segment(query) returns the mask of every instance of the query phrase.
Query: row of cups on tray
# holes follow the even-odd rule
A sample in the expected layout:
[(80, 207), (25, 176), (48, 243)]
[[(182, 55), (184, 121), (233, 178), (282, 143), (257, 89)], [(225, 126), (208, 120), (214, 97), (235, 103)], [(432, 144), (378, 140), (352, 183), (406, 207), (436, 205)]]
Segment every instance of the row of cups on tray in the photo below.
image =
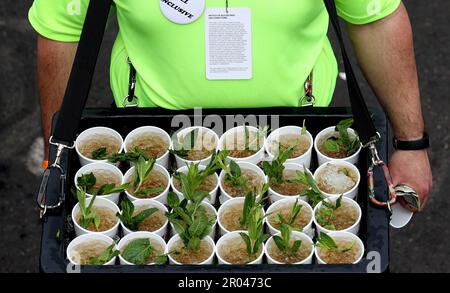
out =
[[(118, 168), (113, 165), (105, 163), (91, 163), (82, 167), (76, 172), (74, 180), (75, 186), (78, 187), (77, 178), (84, 174), (97, 171), (108, 171), (113, 173), (119, 178), (120, 184), (128, 183), (135, 172), (134, 167), (127, 170), (125, 174)], [(319, 166), (314, 173), (313, 177), (317, 178), (322, 171), (329, 166), (343, 167), (349, 170), (354, 174), (356, 181), (353, 187), (349, 190), (345, 192), (337, 194), (333, 194), (322, 191), (323, 194), (329, 197), (336, 197), (342, 194), (346, 197), (353, 199), (356, 198), (361, 177), (359, 170), (352, 164), (345, 161), (335, 160)], [(174, 177), (169, 174), (168, 170), (161, 165), (155, 164), (153, 169), (161, 173), (166, 177), (168, 184), (160, 194), (153, 198), (163, 204), (167, 205), (167, 196), (170, 190), (174, 191), (180, 199), (183, 199), (183, 194), (174, 186)], [(215, 174), (216, 180), (216, 185), (210, 193), (210, 197), (204, 200), (215, 205), (217, 196), (219, 196), (220, 205), (234, 197), (227, 193), (223, 185), (225, 174), (223, 170), (219, 175)], [(268, 178), (262, 169), (258, 166), (254, 164), (246, 162), (237, 162), (241, 169), (253, 171), (260, 176), (264, 183), (268, 183)], [(269, 197), (272, 202), (291, 197), (291, 196), (281, 194), (269, 187)], [(310, 172), (307, 168), (305, 171), (303, 166), (293, 163), (284, 163), (285, 170), (290, 170)], [(99, 196), (110, 200), (117, 204), (119, 200), (120, 193), (111, 193), (113, 194)], [(136, 200), (140, 198), (131, 194), (127, 189), (125, 192), (126, 196), (132, 201)], [(187, 166), (183, 166), (176, 171), (180, 172), (187, 172)], [(304, 200), (308, 199), (305, 197), (299, 197)], [(200, 170), (205, 166), (199, 166)]]
[[(227, 138), (239, 135), (244, 133), (246, 127), (249, 131), (258, 132), (258, 128), (251, 126), (240, 126), (232, 128), (227, 131), (219, 137), (214, 131), (206, 127), (196, 126), (185, 128), (176, 133), (176, 137), (172, 139), (166, 131), (158, 127), (152, 126), (144, 126), (137, 128), (132, 131), (123, 139), (121, 135), (113, 129), (99, 126), (90, 128), (82, 132), (76, 139), (75, 146), (81, 165), (100, 161), (109, 162), (106, 160), (95, 160), (87, 156), (80, 151), (80, 144), (87, 139), (100, 135), (107, 135), (115, 138), (120, 144), (119, 152), (127, 152), (131, 146), (129, 143), (141, 135), (148, 134), (156, 134), (161, 136), (167, 144), (168, 148), (162, 155), (157, 158), (156, 163), (168, 169), (169, 163), (169, 149), (173, 149), (173, 140), (174, 139), (180, 139), (192, 131), (197, 129), (211, 136), (217, 144), (215, 150), (224, 150), (224, 143)], [(281, 136), (286, 135), (301, 135), (309, 141), (309, 148), (301, 155), (297, 157), (288, 159), (286, 163), (294, 163), (304, 165), (309, 168), (311, 160), (313, 146), (317, 153), (319, 166), (331, 160), (340, 160), (355, 164), (358, 162), (361, 146), (355, 153), (348, 157), (341, 159), (332, 158), (320, 152), (318, 144), (325, 138), (335, 131), (335, 127), (333, 126), (323, 129), (314, 139), (309, 131), (302, 135), (302, 128), (298, 126), (284, 126), (272, 131), (268, 137), (262, 136), (262, 147), (250, 156), (242, 158), (236, 158), (230, 157), (229, 160), (233, 159), (237, 162), (247, 162), (257, 164), (264, 160), (271, 161), (276, 155), (271, 152), (271, 145), (277, 143), (277, 139)], [(175, 155), (177, 166), (179, 168), (191, 163), (199, 163), (202, 165), (207, 165), (211, 157), (210, 156), (201, 160), (191, 161)], [(353, 136), (356, 135), (354, 130), (349, 128), (348, 133)]]
[[(174, 259), (169, 252), (181, 240), (178, 235), (174, 235), (167, 243), (162, 237), (155, 233), (144, 231), (138, 231), (126, 235), (115, 245), (115, 249), (122, 252), (127, 245), (132, 241), (138, 239), (149, 239), (152, 245), (157, 245), (163, 248), (162, 252), (168, 255), (169, 264), (181, 265), (183, 264)], [(224, 235), (215, 243), (211, 236), (207, 236), (201, 241), (205, 241), (211, 252), (207, 258), (196, 265), (206, 265), (215, 263), (229, 265), (233, 264), (226, 260), (222, 255), (222, 248), (226, 249), (226, 246), (231, 246), (233, 242), (242, 240), (240, 233), (248, 233), (245, 231), (234, 231)], [(70, 242), (66, 252), (68, 260), (73, 264), (79, 265), (80, 254), (77, 250), (77, 246), (82, 244), (87, 245), (92, 244), (96, 241), (104, 242), (108, 246), (114, 244), (114, 239), (103, 234), (95, 233), (93, 234), (85, 234), (77, 237)], [(327, 264), (327, 261), (320, 257), (320, 247), (314, 243), (310, 236), (302, 232), (294, 231), (290, 233), (293, 240), (301, 240), (310, 252), (300, 261), (293, 263), (297, 265), (306, 264), (312, 264), (315, 259), (318, 264)], [(364, 254), (364, 245), (361, 239), (354, 234), (348, 232), (338, 231), (334, 231), (327, 234), (336, 240), (338, 238), (353, 242), (358, 247), (357, 254), (354, 258), (353, 264), (360, 262)], [(266, 262), (270, 264), (282, 264), (284, 263), (271, 256), (271, 248), (275, 243), (272, 235), (266, 242), (262, 244), (262, 249), (255, 259), (247, 264), (261, 264)], [(119, 260), (121, 265), (134, 265), (128, 261), (119, 254)], [(103, 264), (105, 265), (112, 265), (116, 264), (116, 256)], [(156, 263), (147, 263), (150, 265)], [(217, 262), (214, 258), (217, 257)]]
[[(282, 207), (290, 209), (295, 202), (302, 206), (302, 213), (306, 213), (310, 215), (309, 219), (302, 229), (304, 233), (308, 234), (312, 238), (316, 227), (317, 235), (321, 232), (329, 233), (334, 231), (321, 226), (316, 218), (317, 211), (321, 208), (322, 202), (318, 203), (313, 209), (307, 202), (297, 198), (290, 198), (271, 203), (266, 212), (262, 207), (261, 211), (262, 215), (271, 215), (279, 211)], [(218, 210), (212, 205), (206, 202), (202, 203), (206, 210), (216, 218), (210, 237), (215, 238), (216, 234), (216, 227), (219, 226), (219, 235), (221, 236), (232, 231), (228, 230), (226, 224), (223, 223), (222, 217), (228, 209), (237, 207), (241, 208), (244, 204), (244, 197), (238, 197), (228, 201), (222, 205)], [(80, 226), (76, 220), (80, 212), (78, 203), (72, 210), (71, 216), (74, 221), (75, 233), (78, 236), (91, 233), (102, 234), (112, 237), (119, 235), (119, 225), (122, 229), (122, 234), (126, 235), (134, 231), (128, 228), (118, 219), (117, 223), (109, 229), (101, 232), (97, 232), (91, 231)], [(356, 213), (356, 218), (354, 224), (340, 231), (358, 234), (362, 215), (361, 209), (357, 202), (349, 198), (343, 197), (342, 200), (344, 204), (348, 204)], [(133, 202), (134, 208), (155, 208), (164, 213), (169, 212), (166, 206), (152, 199), (141, 199)], [(98, 197), (95, 201), (95, 206), (99, 208), (104, 208), (113, 212), (114, 214), (122, 212), (117, 205), (109, 200)], [(169, 222), (166, 217), (161, 227), (153, 232), (163, 237), (167, 236)], [(280, 230), (270, 222), (266, 217), (263, 222), (267, 225), (267, 229), (270, 234), (275, 236)], [(175, 230), (171, 224), (170, 236), (174, 236)], [(327, 199), (330, 203), (334, 203), (336, 199)], [(87, 199), (86, 203), (90, 204), (90, 199)]]

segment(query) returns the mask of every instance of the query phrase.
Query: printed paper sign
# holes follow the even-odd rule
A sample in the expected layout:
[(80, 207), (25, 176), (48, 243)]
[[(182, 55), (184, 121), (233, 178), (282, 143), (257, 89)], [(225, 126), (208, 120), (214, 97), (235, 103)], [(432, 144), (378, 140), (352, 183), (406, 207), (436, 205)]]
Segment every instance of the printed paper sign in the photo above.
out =
[(205, 15), (205, 22), (206, 64), (206, 77), (210, 80), (228, 80), (251, 79), (253, 74), (252, 71), (252, 42), (251, 19), (251, 10), (247, 8), (229, 8), (227, 13), (225, 8), (211, 8), (206, 10)]

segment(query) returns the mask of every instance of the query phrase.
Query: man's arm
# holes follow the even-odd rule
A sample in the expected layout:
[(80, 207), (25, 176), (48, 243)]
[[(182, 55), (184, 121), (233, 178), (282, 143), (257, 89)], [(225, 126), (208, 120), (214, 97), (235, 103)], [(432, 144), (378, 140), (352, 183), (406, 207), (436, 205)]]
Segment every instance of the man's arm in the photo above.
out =
[(59, 110), (65, 91), (77, 47), (77, 43), (71, 43), (54, 41), (38, 35), (37, 50), (37, 62), (38, 84), (41, 113), (41, 120), (44, 138), (45, 147), (44, 152), (44, 158), (48, 160), (48, 153), (49, 145), (48, 141), (51, 133), (51, 122), (53, 114)]
[[(412, 30), (406, 9), (402, 3), (395, 12), (386, 18), (364, 25), (356, 25), (348, 24), (347, 28), (355, 50), (359, 64), (367, 80), (371, 86), (388, 116), (396, 138), (403, 140), (414, 140), (422, 138), (424, 130), (424, 125), (421, 108), (418, 81), (413, 45)], [(391, 156), (389, 165), (395, 186), (400, 183), (406, 184), (414, 188), (420, 195), (423, 208), (432, 184), (432, 175), (426, 149), (418, 151), (397, 151)]]

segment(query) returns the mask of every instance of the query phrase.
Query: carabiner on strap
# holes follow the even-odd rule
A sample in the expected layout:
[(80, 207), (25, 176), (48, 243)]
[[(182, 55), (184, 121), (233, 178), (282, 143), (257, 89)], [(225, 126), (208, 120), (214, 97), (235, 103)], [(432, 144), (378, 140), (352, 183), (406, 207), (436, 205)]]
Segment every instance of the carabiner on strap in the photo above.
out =
[[(51, 136), (49, 142), (57, 147), (57, 151), (56, 156), (54, 161), (44, 172), (41, 182), (36, 200), (37, 204), (40, 209), (40, 218), (42, 219), (45, 215), (48, 210), (52, 210), (57, 208), (61, 206), (65, 199), (65, 185), (66, 175), (64, 170), (61, 166), (60, 163), (64, 149), (70, 149), (74, 148), (74, 145), (71, 146), (60, 143), (53, 142), (53, 138)], [(51, 173), (54, 170), (59, 172), (60, 188), (60, 194), (57, 204), (47, 205), (47, 197), (46, 199), (47, 188)]]
[[(369, 144), (369, 149), (371, 153), (371, 163), (368, 169), (367, 177), (368, 187), (368, 194), (369, 198), (373, 204), (379, 206), (388, 207), (389, 212), (393, 213), (392, 212), (391, 206), (397, 202), (397, 196), (395, 188), (393, 184), (391, 175), (388, 167), (379, 157), (378, 153), (376, 149), (375, 143)], [(385, 201), (381, 201), (377, 199), (375, 194), (374, 179), (374, 169), (377, 167), (381, 167), (383, 171), (385, 180), (388, 188), (388, 192), (389, 198)]]
[(130, 73), (129, 80), (128, 95), (122, 100), (123, 107), (128, 108), (138, 107), (139, 105), (139, 98), (135, 95), (136, 79), (136, 74), (137, 74), (136, 70), (131, 62), (132, 61), (128, 58), (127, 57), (127, 62), (130, 66)]
[(299, 104), (301, 107), (305, 107), (314, 106), (316, 100), (313, 94), (313, 73), (311, 70), (311, 72), (308, 76), (304, 84), (304, 89), (305, 95), (300, 99)]

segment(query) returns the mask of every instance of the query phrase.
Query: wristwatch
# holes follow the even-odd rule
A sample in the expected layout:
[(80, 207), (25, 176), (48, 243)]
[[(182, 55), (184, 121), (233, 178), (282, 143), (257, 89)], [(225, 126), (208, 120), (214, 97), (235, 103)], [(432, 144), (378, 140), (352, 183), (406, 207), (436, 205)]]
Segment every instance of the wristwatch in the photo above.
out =
[(393, 138), (393, 145), (394, 149), (401, 150), (421, 150), (429, 148), (430, 144), (429, 137), (428, 135), (425, 131), (424, 134), (422, 138), (417, 140), (411, 140), (406, 141), (400, 140), (394, 137)]

